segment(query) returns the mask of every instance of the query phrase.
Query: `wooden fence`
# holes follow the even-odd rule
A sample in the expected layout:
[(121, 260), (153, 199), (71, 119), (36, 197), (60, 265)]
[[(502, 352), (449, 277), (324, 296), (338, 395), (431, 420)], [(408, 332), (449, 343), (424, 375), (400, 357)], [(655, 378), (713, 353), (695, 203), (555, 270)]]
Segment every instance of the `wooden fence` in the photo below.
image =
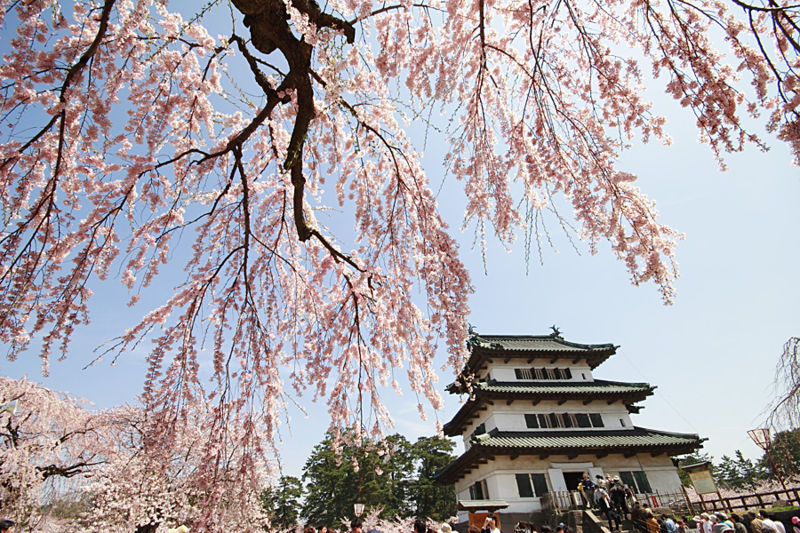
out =
[(753, 510), (765, 507), (774, 506), (800, 505), (800, 488), (785, 489), (744, 494), (726, 497), (722, 497), (720, 493), (709, 495), (698, 495), (701, 501), (692, 501), (691, 504), (701, 512), (715, 510), (724, 510), (733, 511), (739, 509), (744, 510), (746, 509)]
[[(699, 495), (701, 501), (691, 501), (685, 492), (658, 492), (636, 495), (635, 500), (643, 504), (647, 503), (651, 508), (670, 508), (677, 514), (697, 514), (701, 512), (716, 511), (753, 510), (773, 506), (796, 505), (800, 506), (800, 488), (792, 488), (784, 490), (777, 490), (723, 497), (718, 493), (714, 495)], [(552, 491), (541, 498), (542, 510), (562, 511), (582, 509), (586, 507), (581, 493), (577, 491)]]
[[(541, 501), (542, 509), (546, 510), (561, 511), (582, 509), (587, 507), (582, 495), (579, 491), (551, 491), (542, 497)], [(640, 494), (635, 496), (635, 501), (642, 503), (646, 503), (651, 507), (662, 507), (679, 508), (688, 506), (688, 501), (683, 493), (679, 492), (675, 493), (668, 493), (656, 492), (652, 494)]]
[(551, 491), (541, 497), (541, 501), (542, 511), (553, 511), (557, 512), (585, 508), (585, 504), (582, 496), (579, 491)]

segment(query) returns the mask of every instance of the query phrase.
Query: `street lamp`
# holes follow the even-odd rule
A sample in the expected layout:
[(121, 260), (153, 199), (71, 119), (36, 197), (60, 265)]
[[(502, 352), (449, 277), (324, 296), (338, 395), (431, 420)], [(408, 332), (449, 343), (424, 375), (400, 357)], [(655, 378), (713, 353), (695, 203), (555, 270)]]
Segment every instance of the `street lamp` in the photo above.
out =
[(365, 508), (365, 504), (363, 503), (354, 503), (353, 507), (354, 509), (354, 513), (357, 517), (361, 517), (363, 513)]
[(769, 428), (758, 428), (747, 432), (749, 437), (751, 438), (758, 447), (764, 450), (775, 474), (778, 478), (785, 492), (787, 489), (783, 480), (771, 456), (770, 451), (771, 440), (770, 439), (770, 432)]

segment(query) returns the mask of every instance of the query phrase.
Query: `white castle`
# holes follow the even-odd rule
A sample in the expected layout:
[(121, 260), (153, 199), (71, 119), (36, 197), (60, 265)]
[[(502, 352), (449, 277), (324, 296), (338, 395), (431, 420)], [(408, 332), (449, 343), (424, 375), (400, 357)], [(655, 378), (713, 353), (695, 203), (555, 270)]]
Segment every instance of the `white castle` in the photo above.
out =
[(646, 383), (627, 383), (594, 379), (591, 371), (617, 352), (613, 344), (580, 344), (564, 340), (554, 326), (552, 335), (538, 336), (483, 335), (471, 331), (469, 342), (470, 356), (457, 382), (448, 387), (448, 392), (471, 395), (444, 429), (447, 436), (463, 435), (465, 452), (437, 475), (441, 483), (454, 483), (459, 504), (459, 522), (466, 522), (469, 511), (498, 511), (504, 524), (528, 520), (531, 515), (546, 508), (557, 494), (563, 496), (576, 489), (583, 473), (588, 473), (594, 481), (597, 475), (618, 477), (640, 496), (662, 493), (679, 493), (681, 485), (672, 456), (689, 453), (700, 447), (701, 439), (695, 434), (679, 434), (637, 427), (632, 424), (630, 414), (641, 410), (637, 404), (653, 393), (654, 387)]

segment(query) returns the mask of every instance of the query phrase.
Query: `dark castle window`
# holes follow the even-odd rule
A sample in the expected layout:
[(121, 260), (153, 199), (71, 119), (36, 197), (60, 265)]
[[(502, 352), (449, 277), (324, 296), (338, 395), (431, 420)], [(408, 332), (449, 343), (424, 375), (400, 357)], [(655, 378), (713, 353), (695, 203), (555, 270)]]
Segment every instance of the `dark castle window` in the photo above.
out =
[(596, 413), (559, 413), (537, 414), (528, 413), (524, 414), (526, 427), (530, 429), (555, 428), (601, 428), (605, 426), (601, 415)]
[(524, 473), (520, 474), (516, 474), (516, 479), (519, 495), (521, 497), (540, 497), (547, 493), (548, 491), (545, 475), (538, 473)]
[(567, 368), (517, 368), (514, 370), (516, 379), (521, 380), (568, 380), (572, 378), (571, 369)]

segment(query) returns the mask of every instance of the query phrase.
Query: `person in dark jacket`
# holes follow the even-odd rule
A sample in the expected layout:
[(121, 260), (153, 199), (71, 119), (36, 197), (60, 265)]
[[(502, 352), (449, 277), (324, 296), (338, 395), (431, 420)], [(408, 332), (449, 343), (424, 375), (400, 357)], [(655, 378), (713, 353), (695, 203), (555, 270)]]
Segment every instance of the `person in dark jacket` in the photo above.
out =
[(609, 493), (613, 507), (621, 516), (626, 517), (629, 512), (628, 505), (627, 505), (625, 489), (620, 480), (615, 478), (609, 490)]
[(610, 498), (605, 490), (600, 490), (600, 495), (597, 501), (600, 511), (606, 517), (609, 522), (609, 528), (615, 531), (621, 531), (621, 525), (620, 516), (613, 508)]
[(594, 483), (591, 479), (588, 473), (584, 473), (583, 478), (580, 483), (579, 489), (586, 503), (587, 508), (592, 508), (594, 505), (594, 494), (596, 487)]

